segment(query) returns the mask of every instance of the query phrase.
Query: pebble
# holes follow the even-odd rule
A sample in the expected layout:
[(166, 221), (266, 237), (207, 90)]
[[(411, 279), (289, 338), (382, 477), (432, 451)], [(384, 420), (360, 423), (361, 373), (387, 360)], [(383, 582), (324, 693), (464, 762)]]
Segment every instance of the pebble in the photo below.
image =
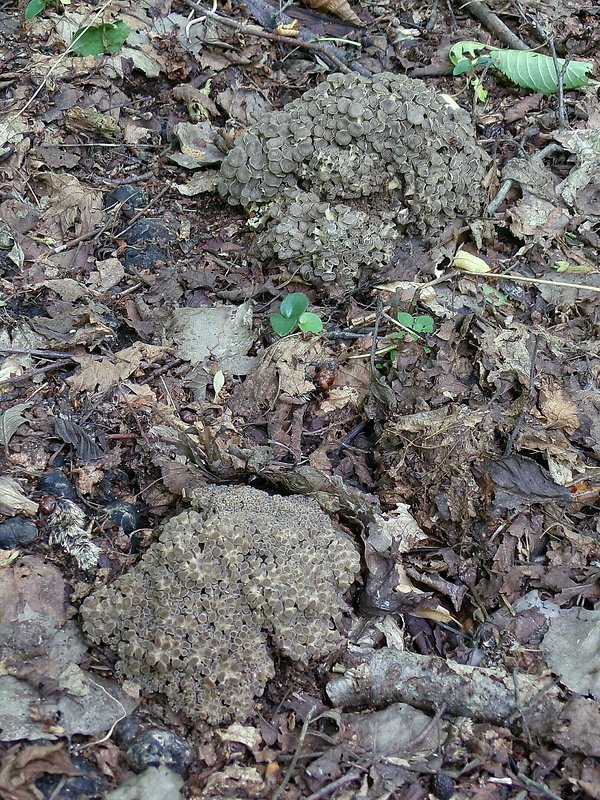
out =
[(104, 205), (106, 209), (110, 209), (120, 203), (123, 203), (121, 210), (123, 214), (126, 218), (130, 218), (146, 204), (146, 199), (142, 190), (134, 185), (126, 184), (116, 187), (106, 194), (104, 201)]
[(37, 487), (40, 492), (74, 501), (77, 501), (78, 497), (75, 489), (72, 483), (64, 474), (61, 470), (56, 469), (49, 472), (40, 479)]
[(31, 543), (38, 537), (38, 529), (32, 522), (22, 517), (15, 516), (0, 523), (0, 548), (5, 550), (12, 549)]
[(106, 505), (104, 510), (109, 513), (109, 517), (112, 524), (119, 526), (126, 535), (140, 527), (140, 518), (139, 507), (135, 504), (130, 503), (123, 501), (112, 501)]
[(180, 737), (166, 729), (153, 728), (147, 730), (135, 737), (128, 749), (126, 755), (127, 762), (134, 771), (139, 772), (150, 767), (163, 766), (185, 777), (188, 769), (194, 758), (194, 752), (190, 745)]

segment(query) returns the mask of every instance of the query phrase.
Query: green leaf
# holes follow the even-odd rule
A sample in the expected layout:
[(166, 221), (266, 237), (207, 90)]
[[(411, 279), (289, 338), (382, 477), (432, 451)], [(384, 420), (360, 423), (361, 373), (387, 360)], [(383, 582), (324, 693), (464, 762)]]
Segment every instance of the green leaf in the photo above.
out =
[(493, 307), (500, 307), (506, 304), (507, 300), (506, 294), (496, 287), (486, 283), (482, 283), (482, 291), (486, 302), (490, 303)]
[(45, 0), (30, 0), (26, 7), (24, 14), (24, 18), (28, 20), (32, 19), (40, 13), (46, 8), (46, 4)]
[(323, 329), (323, 325), (319, 316), (311, 312), (305, 312), (298, 318), (298, 324), (300, 329), (305, 332), (320, 333)]
[(306, 310), (308, 308), (309, 302), (307, 295), (301, 292), (295, 292), (287, 295), (281, 303), (280, 306), (280, 312), (283, 317), (298, 319)]
[(462, 60), (466, 60), (470, 61), (476, 58), (478, 50), (479, 51), (486, 48), (485, 44), (475, 41), (460, 41), (452, 47), (449, 53), (449, 58), (452, 64), (458, 65)]
[(270, 316), (270, 323), (273, 330), (278, 336), (283, 337), (291, 333), (296, 327), (298, 319), (295, 317), (290, 319), (284, 317), (279, 313), (275, 313)]
[[(511, 81), (521, 87), (545, 94), (552, 94), (558, 91), (558, 83), (555, 64), (551, 57), (538, 53), (513, 50), (494, 50), (494, 66)], [(563, 85), (565, 89), (573, 89), (589, 85), (591, 80), (586, 75), (593, 69), (593, 64), (589, 62), (570, 60), (564, 71), (563, 78)], [(558, 68), (562, 73), (565, 63), (565, 59), (557, 59)]]
[(122, 47), (130, 31), (129, 27), (120, 19), (112, 23), (103, 23), (99, 25), (83, 27), (77, 30), (73, 36), (73, 41), (81, 34), (81, 36), (71, 49), (80, 56), (94, 56), (104, 54), (116, 54)]
[(413, 330), (417, 333), (433, 333), (434, 329), (434, 322), (433, 318), (429, 315), (421, 315), (414, 320)]
[(463, 58), (455, 65), (452, 74), (456, 76), (463, 74), (472, 70), (474, 65), (469, 59)]
[(402, 325), (412, 330), (414, 329), (414, 317), (410, 314), (406, 312), (398, 312), (396, 316), (398, 322)]

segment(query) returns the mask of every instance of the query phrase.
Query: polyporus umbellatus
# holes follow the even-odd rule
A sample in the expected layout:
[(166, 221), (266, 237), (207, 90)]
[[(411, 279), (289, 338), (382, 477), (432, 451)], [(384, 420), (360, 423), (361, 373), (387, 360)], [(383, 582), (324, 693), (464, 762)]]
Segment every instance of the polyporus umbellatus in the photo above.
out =
[(117, 674), (137, 681), (145, 690), (164, 693), (173, 709), (215, 723), (248, 717), (273, 672), (272, 646), (293, 660), (306, 661), (329, 654), (342, 640), (335, 624), (346, 607), (342, 595), (352, 583), (359, 569), (359, 555), (352, 541), (333, 525), (312, 498), (271, 496), (254, 488), (225, 486), (197, 489), (191, 496), (192, 508), (167, 521), (157, 542), (148, 549), (137, 565), (110, 585), (94, 592), (82, 603), (81, 616), (84, 630), (92, 641), (109, 645), (118, 654)]
[(351, 289), (360, 277), (376, 275), (378, 268), (390, 259), (395, 239), (406, 230), (418, 233), (428, 245), (437, 243), (451, 222), (479, 214), (482, 201), (481, 183), (489, 157), (476, 143), (474, 127), (466, 111), (451, 106), (440, 93), (429, 90), (422, 81), (386, 73), (369, 78), (354, 74), (335, 74), (279, 111), (267, 113), (241, 135), (221, 165), (219, 191), (231, 203), (253, 208), (261, 215), (262, 234), (258, 238), (256, 252), (261, 258), (274, 257), (297, 265), (303, 278), (320, 289)]

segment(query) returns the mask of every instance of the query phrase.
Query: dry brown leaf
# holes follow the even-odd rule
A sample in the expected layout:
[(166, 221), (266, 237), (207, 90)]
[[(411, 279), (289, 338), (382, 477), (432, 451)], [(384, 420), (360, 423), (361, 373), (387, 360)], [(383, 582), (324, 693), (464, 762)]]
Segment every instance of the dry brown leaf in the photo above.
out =
[(308, 7), (318, 11), (331, 14), (347, 22), (358, 25), (363, 25), (362, 21), (352, 9), (347, 0), (302, 0), (302, 3)]
[(539, 392), (538, 407), (546, 426), (552, 429), (561, 429), (568, 435), (572, 435), (580, 426), (577, 404), (569, 397), (564, 389), (554, 380), (544, 377), (543, 376)]
[(80, 774), (79, 770), (72, 764), (64, 742), (48, 745), (27, 745), (18, 744), (9, 749), (4, 755), (0, 768), (0, 791), (8, 793), (2, 797), (9, 797), (13, 800), (34, 800), (40, 795), (31, 788), (34, 780), (48, 774), (72, 776), (76, 776)]
[(79, 372), (67, 379), (67, 382), (73, 391), (103, 392), (123, 381), (136, 372), (142, 361), (152, 364), (159, 360), (166, 353), (168, 349), (138, 342), (130, 347), (120, 351), (109, 357), (98, 357), (86, 354), (74, 356), (74, 360), (82, 366)]

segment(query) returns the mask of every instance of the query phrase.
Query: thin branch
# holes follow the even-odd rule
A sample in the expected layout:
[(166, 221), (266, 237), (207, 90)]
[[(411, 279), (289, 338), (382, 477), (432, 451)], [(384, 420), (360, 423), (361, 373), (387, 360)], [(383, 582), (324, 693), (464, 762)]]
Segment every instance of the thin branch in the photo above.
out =
[[(531, 48), (512, 32), (505, 23), (480, 0), (467, 0), (467, 2), (460, 0), (460, 8), (465, 10), (482, 23), (482, 25), (508, 47), (518, 50), (530, 50)], [(456, 4), (458, 0), (453, 0)]]
[(96, 20), (100, 18), (106, 9), (114, 0), (107, 0), (94, 15), (89, 23), (84, 24), (81, 31), (70, 43), (67, 48), (50, 67), (43, 80), (23, 107), (7, 122), (9, 126), (21, 116), (26, 111), (46, 85), (51, 76), (56, 70), (62, 62), (72, 51), (75, 44), (86, 34), (88, 29)]
[(241, 34), (261, 38), (314, 52), (342, 72), (348, 74), (354, 71), (329, 50), (314, 42), (307, 42), (300, 39), (296, 39), (267, 32), (258, 26), (241, 23), (206, 8), (191, 0), (181, 0), (184, 4), (206, 17)]

